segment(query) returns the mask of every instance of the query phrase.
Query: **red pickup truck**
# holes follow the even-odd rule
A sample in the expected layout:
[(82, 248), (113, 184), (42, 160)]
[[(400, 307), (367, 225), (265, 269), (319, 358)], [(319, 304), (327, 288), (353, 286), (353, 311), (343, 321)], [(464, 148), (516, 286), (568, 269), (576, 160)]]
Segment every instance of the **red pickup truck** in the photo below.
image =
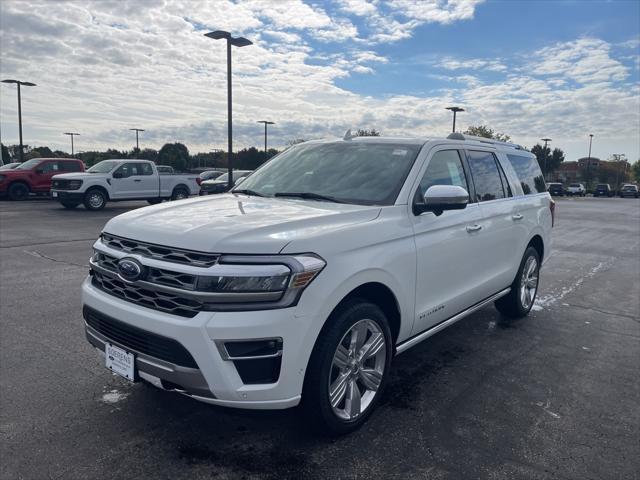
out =
[(81, 160), (73, 159), (45, 158), (37, 158), (26, 161), (14, 169), (0, 171), (0, 196), (7, 196), (12, 200), (23, 200), (31, 193), (48, 193), (50, 190), (53, 176), (57, 174), (75, 172), (81, 172), (85, 170), (84, 164)]

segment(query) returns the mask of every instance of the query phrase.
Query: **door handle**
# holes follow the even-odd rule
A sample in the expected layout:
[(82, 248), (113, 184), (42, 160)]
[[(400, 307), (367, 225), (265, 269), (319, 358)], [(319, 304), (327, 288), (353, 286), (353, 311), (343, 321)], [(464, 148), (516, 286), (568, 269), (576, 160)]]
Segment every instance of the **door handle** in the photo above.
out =
[(134, 182), (141, 182), (141, 179), (134, 179)]
[(466, 229), (469, 233), (478, 231), (482, 229), (482, 225), (476, 224), (474, 225), (472, 225), (466, 226)]
[(519, 214), (515, 214), (511, 216), (514, 221), (518, 221), (523, 219), (524, 218), (523, 215)]

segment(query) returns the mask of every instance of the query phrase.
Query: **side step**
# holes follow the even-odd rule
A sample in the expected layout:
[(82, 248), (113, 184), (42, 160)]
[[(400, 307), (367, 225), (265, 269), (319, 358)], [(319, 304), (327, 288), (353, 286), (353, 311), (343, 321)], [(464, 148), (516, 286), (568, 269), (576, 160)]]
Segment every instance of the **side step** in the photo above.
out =
[(396, 355), (402, 353), (412, 347), (447, 327), (476, 311), (488, 304), (506, 295), (510, 292), (511, 288), (509, 287), (468, 308), (448, 319), (413, 337), (401, 343), (396, 346)]

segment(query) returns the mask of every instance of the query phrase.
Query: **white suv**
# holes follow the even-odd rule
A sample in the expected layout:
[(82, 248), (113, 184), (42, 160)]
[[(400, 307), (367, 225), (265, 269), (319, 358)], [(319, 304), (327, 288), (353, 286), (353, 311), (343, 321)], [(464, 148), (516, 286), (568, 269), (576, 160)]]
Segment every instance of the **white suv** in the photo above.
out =
[(549, 255), (554, 208), (534, 155), (516, 145), (454, 134), (445, 139), (350, 138), (307, 142), (289, 148), (256, 171), (231, 193), (132, 210), (109, 221), (94, 247), (90, 274), (82, 287), (87, 339), (105, 356), (106, 367), (134, 382), (139, 380), (213, 404), (251, 409), (285, 409), (301, 403), (313, 413), (307, 417), (334, 433), (344, 433), (361, 425), (370, 415), (390, 374), (391, 358), (491, 302), (507, 317), (522, 317), (530, 311), (537, 293), (540, 264)]

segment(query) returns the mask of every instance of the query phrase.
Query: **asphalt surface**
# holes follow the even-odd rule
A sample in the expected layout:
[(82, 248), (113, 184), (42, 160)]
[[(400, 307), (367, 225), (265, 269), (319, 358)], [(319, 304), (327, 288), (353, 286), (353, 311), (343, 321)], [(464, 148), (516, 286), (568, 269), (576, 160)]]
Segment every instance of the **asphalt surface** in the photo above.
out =
[(103, 212), (67, 211), (50, 201), (0, 202), (0, 475), (1, 479), (269, 478), (574, 479), (640, 479), (640, 201), (633, 199), (559, 199), (553, 253), (543, 270), (538, 302), (528, 318), (515, 322), (504, 322), (490, 305), (394, 359), (392, 378), (382, 404), (362, 430), (335, 440), (311, 435), (301, 411), (255, 412), (218, 408), (139, 384), (132, 385), (106, 371), (94, 349), (85, 341), (80, 306), (80, 285), (86, 274), (92, 243), (108, 218), (144, 203), (110, 205)]

